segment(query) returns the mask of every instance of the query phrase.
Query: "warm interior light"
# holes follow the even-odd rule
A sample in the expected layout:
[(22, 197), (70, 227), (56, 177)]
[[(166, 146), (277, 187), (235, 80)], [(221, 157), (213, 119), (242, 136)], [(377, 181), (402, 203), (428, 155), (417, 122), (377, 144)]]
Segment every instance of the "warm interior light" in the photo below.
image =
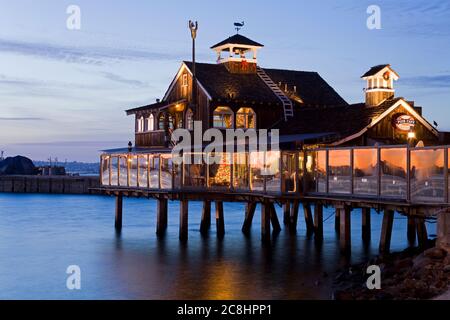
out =
[(408, 131), (408, 139), (414, 139), (416, 136), (414, 131), (410, 131), (409, 133)]

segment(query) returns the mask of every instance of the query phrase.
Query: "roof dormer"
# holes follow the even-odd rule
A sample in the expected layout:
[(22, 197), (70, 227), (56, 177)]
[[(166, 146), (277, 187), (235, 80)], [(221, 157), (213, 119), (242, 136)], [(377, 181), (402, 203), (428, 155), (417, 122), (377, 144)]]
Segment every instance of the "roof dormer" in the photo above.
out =
[(258, 50), (262, 48), (263, 45), (239, 34), (237, 34), (211, 47), (217, 54), (217, 64), (224, 64), (230, 73), (256, 73), (257, 61), (257, 56)]
[(361, 78), (367, 81), (367, 84), (365, 89), (366, 101), (366, 105), (371, 106), (375, 106), (380, 104), (385, 100), (393, 98), (395, 93), (394, 86), (394, 81), (399, 80), (399, 75), (393, 70), (389, 64), (382, 65), (378, 65), (373, 67), (362, 76)]

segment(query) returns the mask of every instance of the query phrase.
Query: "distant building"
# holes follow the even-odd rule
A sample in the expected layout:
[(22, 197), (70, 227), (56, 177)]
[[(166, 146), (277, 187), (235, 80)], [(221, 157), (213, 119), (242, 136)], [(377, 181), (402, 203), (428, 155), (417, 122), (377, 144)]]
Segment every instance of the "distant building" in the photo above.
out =
[(62, 176), (66, 175), (66, 172), (65, 167), (61, 166), (42, 166), (38, 168), (41, 176)]

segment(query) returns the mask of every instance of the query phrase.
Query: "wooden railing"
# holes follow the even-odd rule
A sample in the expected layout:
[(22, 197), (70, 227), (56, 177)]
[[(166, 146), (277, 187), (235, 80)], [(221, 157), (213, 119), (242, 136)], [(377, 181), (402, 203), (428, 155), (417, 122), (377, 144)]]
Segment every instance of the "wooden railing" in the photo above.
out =
[(135, 135), (135, 145), (138, 147), (164, 147), (165, 145), (165, 133), (162, 129), (158, 131), (147, 132), (137, 133)]

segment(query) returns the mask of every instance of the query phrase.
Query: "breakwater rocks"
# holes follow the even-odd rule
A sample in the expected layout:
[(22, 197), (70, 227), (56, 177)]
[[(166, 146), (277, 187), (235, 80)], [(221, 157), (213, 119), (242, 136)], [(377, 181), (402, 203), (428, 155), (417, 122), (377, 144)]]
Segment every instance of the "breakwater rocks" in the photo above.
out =
[[(444, 293), (449, 289), (450, 283), (450, 255), (445, 250), (435, 247), (433, 247), (421, 253), (416, 249), (410, 249), (384, 257), (375, 258), (367, 263), (354, 266), (339, 272), (335, 278), (334, 289), (334, 299), (339, 300), (399, 300), (422, 299), (430, 299)], [(381, 270), (381, 289), (369, 290), (366, 285), (367, 276), (366, 271), (369, 265), (378, 265)]]
[(62, 194), (90, 194), (94, 193), (89, 188), (98, 188), (100, 184), (99, 182), (99, 178), (95, 176), (31, 176), (19, 175), (17, 176), (0, 176), (0, 192), (7, 193), (39, 193)]

